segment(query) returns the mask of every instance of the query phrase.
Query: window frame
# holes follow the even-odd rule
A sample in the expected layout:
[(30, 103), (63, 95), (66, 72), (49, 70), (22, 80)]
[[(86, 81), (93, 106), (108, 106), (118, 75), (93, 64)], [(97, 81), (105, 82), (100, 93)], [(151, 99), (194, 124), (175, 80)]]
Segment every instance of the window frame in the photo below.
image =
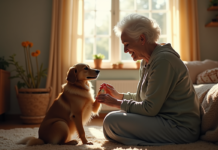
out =
[[(124, 50), (121, 50), (121, 41), (120, 37), (117, 37), (114, 32), (113, 29), (116, 24), (121, 20), (119, 18), (120, 14), (119, 5), (119, 0), (111, 0), (111, 20), (110, 36), (109, 55), (109, 60), (103, 60), (102, 63), (102, 68), (112, 68), (112, 64), (117, 63), (121, 61), (121, 52)], [(170, 43), (171, 41), (171, 31), (170, 4), (170, 0), (167, 0), (167, 6), (166, 10), (152, 10), (152, 0), (149, 0), (149, 9), (143, 11), (144, 12), (149, 13), (149, 18), (151, 18), (153, 12), (154, 13), (162, 12), (166, 13), (166, 23), (167, 29), (166, 27), (167, 32), (166, 35), (162, 35), (162, 33), (159, 38), (161, 38), (166, 37), (168, 42), (166, 43)], [(135, 61), (131, 60), (124, 60), (122, 61), (124, 64), (124, 68), (136, 68), (136, 66)], [(84, 54), (83, 57), (84, 63), (88, 63), (91, 67), (94, 67), (94, 63), (93, 60), (85, 60), (85, 52), (82, 54)], [(132, 13), (142, 12), (143, 10), (138, 10), (137, 11), (136, 6), (134, 6), (135, 7), (133, 11), (128, 11)], [(84, 34), (84, 42), (86, 36)], [(134, 0), (135, 4), (136, 5), (136, 2), (137, 0)], [(84, 52), (85, 50), (85, 46), (84, 47)], [(95, 11), (97, 11), (96, 8)], [(95, 34), (94, 37), (95, 39)], [(84, 44), (85, 45), (85, 41)]]

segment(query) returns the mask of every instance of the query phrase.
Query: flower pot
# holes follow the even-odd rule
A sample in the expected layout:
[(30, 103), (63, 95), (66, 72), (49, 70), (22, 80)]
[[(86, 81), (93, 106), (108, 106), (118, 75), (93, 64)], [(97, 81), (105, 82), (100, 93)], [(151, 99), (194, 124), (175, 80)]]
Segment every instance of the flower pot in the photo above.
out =
[(101, 68), (102, 60), (103, 59), (94, 59), (94, 65), (96, 69), (100, 69)]
[(118, 68), (121, 69), (123, 68), (123, 64), (118, 64)]
[(20, 117), (23, 123), (30, 124), (40, 124), (43, 120), (45, 116), (48, 109), (51, 95), (52, 88), (51, 87), (47, 89), (25, 89), (18, 89), (17, 86), (15, 86), (16, 94), (22, 115)]
[(140, 62), (136, 62), (136, 66), (138, 70), (140, 67)]
[(118, 67), (118, 65), (116, 64), (112, 64), (112, 68), (115, 69), (119, 68)]

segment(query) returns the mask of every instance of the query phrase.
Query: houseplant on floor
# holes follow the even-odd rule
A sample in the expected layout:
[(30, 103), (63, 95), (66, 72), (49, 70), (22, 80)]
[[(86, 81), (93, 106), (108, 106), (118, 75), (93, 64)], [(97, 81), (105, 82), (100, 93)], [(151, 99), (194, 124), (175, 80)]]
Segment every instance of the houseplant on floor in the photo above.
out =
[[(35, 52), (31, 52), (30, 49), (33, 45), (33, 43), (27, 41), (22, 43), (24, 50), (25, 69), (21, 66), (19, 64), (15, 59), (15, 54), (9, 57), (9, 61), (8, 59), (10, 65), (14, 66), (14, 72), (16, 72), (16, 75), (15, 75), (10, 78), (18, 78), (20, 79), (15, 87), (17, 97), (21, 112), (21, 114), (20, 118), (22, 119), (23, 123), (34, 124), (41, 123), (44, 118), (48, 108), (52, 89), (51, 87), (47, 89), (43, 88), (39, 88), (42, 77), (46, 77), (46, 69), (43, 69), (43, 64), (39, 67), (38, 61), (38, 57), (40, 53), (40, 50), (36, 50)], [(32, 58), (35, 59), (36, 64), (35, 62), (36, 69), (34, 70), (32, 59)]]
[(0, 57), (0, 115), (4, 114), (7, 110), (9, 110), (10, 93), (10, 72), (8, 71), (6, 71), (6, 69), (9, 65), (9, 64), (5, 58), (4, 57)]
[(94, 61), (94, 68), (99, 69), (101, 68), (102, 60), (103, 59), (106, 57), (104, 55), (99, 53), (100, 54), (97, 54), (93, 55)]

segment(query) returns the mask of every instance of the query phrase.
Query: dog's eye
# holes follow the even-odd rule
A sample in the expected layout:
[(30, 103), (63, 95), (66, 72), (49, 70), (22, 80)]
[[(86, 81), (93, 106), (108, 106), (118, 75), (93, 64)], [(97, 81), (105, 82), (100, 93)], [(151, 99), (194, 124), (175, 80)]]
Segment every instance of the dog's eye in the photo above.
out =
[(85, 67), (84, 70), (88, 70), (88, 67)]

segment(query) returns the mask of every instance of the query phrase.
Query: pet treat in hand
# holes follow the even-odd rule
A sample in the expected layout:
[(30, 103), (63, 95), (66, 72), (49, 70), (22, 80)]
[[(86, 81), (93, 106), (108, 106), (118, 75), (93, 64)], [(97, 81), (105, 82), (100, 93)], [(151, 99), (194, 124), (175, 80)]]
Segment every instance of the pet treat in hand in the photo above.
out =
[(98, 94), (98, 95), (101, 94), (106, 94), (107, 92), (106, 93), (107, 90), (106, 83), (103, 83), (100, 87)]

